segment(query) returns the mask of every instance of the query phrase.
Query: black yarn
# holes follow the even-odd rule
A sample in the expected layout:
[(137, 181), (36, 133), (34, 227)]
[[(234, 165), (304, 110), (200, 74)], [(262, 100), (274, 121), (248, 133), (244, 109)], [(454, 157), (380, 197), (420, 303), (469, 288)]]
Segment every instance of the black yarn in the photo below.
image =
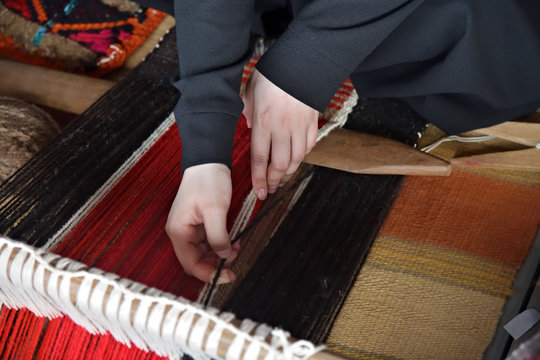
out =
[[(223, 310), (234, 312), (239, 318), (247, 318), (286, 329), (295, 337), (307, 339), (316, 343), (324, 342), (362, 266), (364, 260), (401, 185), (403, 176), (359, 175), (323, 168), (316, 168), (312, 179), (300, 198), (279, 227), (251, 270), (238, 286)], [(361, 99), (349, 117), (348, 128), (385, 136), (411, 144), (416, 142), (418, 132), (424, 129), (425, 121), (417, 115), (404, 103), (394, 100), (385, 99), (369, 100)]]
[(178, 68), (174, 32), (165, 37), (160, 47), (148, 56), (147, 60), (132, 71), (106, 94), (64, 129), (62, 133), (0, 187), (0, 233), (15, 239), (23, 239), (27, 244), (40, 247), (63, 226), (110, 177), (172, 111), (178, 97), (178, 92), (170, 83), (176, 74)]

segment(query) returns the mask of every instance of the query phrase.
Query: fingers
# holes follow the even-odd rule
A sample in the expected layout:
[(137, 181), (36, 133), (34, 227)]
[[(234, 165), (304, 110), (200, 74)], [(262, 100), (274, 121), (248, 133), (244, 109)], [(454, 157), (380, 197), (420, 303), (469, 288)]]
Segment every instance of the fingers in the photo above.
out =
[(312, 150), (316, 143), (318, 134), (318, 127), (316, 122), (314, 122), (308, 129), (306, 136), (306, 148), (305, 153), (306, 155)]
[(216, 208), (211, 208), (207, 209), (204, 209), (202, 214), (206, 233), (206, 237), (209, 244), (215, 252), (220, 258), (228, 258), (231, 254), (231, 246), (229, 237), (226, 226), (226, 222), (227, 210)]
[[(166, 230), (172, 242), (176, 254), (186, 273), (206, 282), (210, 281), (220, 262), (220, 258), (226, 258), (230, 261), (235, 258), (238, 252), (238, 246), (231, 246), (226, 226), (226, 219), (232, 193), (232, 186), (230, 176), (230, 170), (223, 164), (205, 164), (192, 167), (186, 170), (178, 192), (170, 211), (166, 226)], [(228, 282), (234, 280), (234, 274), (230, 271), (223, 271)]]
[(277, 134), (272, 138), (271, 161), (268, 168), (267, 180), (268, 184), (268, 193), (273, 194), (277, 189), (281, 179), (285, 174), (289, 167), (291, 159), (291, 136)]
[(267, 185), (267, 171), (270, 151), (271, 141), (270, 134), (262, 128), (255, 126), (252, 131), (251, 144), (251, 163), (252, 183), (256, 195), (260, 200), (264, 200), (266, 197), (268, 192)]
[(307, 136), (299, 136), (291, 139), (291, 154), (290, 163), (288, 168), (285, 174), (290, 177), (298, 168), (303, 160), (306, 153), (307, 145), (306, 147)]
[(247, 84), (245, 92), (242, 97), (242, 99), (244, 106), (242, 114), (244, 115), (248, 128), (252, 128), (253, 110), (253, 87), (251, 79)]
[[(194, 276), (203, 281), (209, 281), (214, 268), (210, 263), (200, 261), (204, 254), (199, 246), (199, 244), (202, 240), (204, 229), (201, 231), (197, 229), (197, 226), (181, 225), (167, 225), (167, 232), (172, 242), (175, 253), (187, 274)], [(202, 227), (198, 226), (200, 230)]]

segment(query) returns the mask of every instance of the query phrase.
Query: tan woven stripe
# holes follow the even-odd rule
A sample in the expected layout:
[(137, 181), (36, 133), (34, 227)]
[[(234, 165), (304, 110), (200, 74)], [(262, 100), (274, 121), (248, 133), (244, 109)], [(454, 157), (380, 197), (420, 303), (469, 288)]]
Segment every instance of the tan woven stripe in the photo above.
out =
[(365, 359), (364, 354), (382, 354), (377, 358), (430, 359), (480, 359), (491, 338), (499, 317), (505, 299), (475, 290), (449, 284), (413, 274), (396, 272), (376, 267), (368, 262), (364, 267), (343, 308), (327, 341), (337, 349), (344, 348), (356, 359)]
[(337, 344), (331, 343), (327, 343), (326, 345), (329, 350), (346, 355), (351, 358), (366, 360), (400, 360), (402, 359), (391, 356), (387, 356), (364, 351)]
[(448, 282), (453, 285), (469, 287), (481, 291), (486, 291), (494, 295), (501, 296), (510, 295), (512, 282), (515, 272), (513, 267), (497, 261), (430, 245), (415, 243), (386, 236), (379, 236), (375, 242), (367, 262), (375, 266), (398, 272), (405, 272), (431, 278), (436, 281)]

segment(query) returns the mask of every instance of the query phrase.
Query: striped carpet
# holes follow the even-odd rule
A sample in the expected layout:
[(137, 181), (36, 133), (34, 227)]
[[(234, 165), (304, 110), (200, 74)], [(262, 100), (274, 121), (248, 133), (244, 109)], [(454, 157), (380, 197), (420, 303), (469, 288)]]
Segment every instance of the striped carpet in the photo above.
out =
[(540, 222), (540, 174), (481, 170), (461, 171), (457, 170), (449, 178), (406, 177), (401, 191), (390, 212), (328, 339), (329, 348), (357, 359), (481, 359), (492, 338), (507, 297), (512, 294), (512, 282), (533, 241)]

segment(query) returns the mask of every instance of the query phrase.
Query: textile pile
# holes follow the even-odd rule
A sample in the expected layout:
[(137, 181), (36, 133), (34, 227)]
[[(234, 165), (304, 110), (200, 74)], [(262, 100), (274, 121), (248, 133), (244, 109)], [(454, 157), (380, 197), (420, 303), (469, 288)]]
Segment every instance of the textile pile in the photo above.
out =
[[(481, 359), (492, 340), (507, 298), (515, 292), (512, 286), (515, 277), (530, 249), (540, 224), (540, 174), (536, 173), (471, 168), (467, 170), (455, 168), (448, 178), (407, 177), (397, 198), (345, 303), (328, 339), (329, 348), (358, 359), (398, 358), (403, 359)], [(512, 149), (516, 144), (504, 144), (496, 139), (484, 144), (465, 144), (448, 143), (435, 150), (439, 156), (449, 158), (455, 154), (483, 148)]]
[(165, 13), (149, 8), (143, 8), (134, 2), (127, 0), (94, 0), (84, 1), (72, 0), (68, 2), (55, 0), (2, 0), (0, 4), (0, 55), (30, 64), (45, 66), (50, 68), (95, 76), (103, 76), (122, 66), (128, 58), (143, 44), (166, 17)]

